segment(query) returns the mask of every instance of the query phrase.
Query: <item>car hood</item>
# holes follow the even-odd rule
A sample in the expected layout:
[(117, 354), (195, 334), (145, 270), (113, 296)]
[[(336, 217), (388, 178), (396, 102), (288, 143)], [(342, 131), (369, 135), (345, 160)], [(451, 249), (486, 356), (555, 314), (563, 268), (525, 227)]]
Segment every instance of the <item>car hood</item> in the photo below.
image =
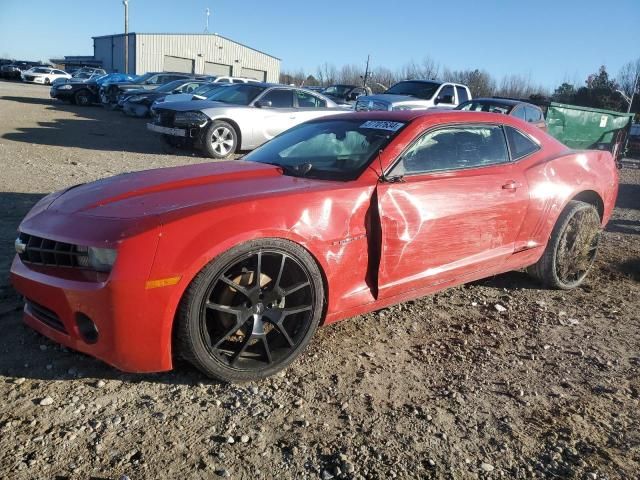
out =
[(226, 103), (207, 100), (191, 100), (187, 101), (169, 102), (171, 105), (159, 104), (157, 109), (163, 109), (183, 112), (186, 111), (202, 111), (213, 108), (246, 108), (246, 106), (230, 104)]
[(272, 165), (236, 160), (150, 170), (120, 175), (70, 188), (59, 196), (48, 206), (48, 210), (60, 214), (74, 214), (108, 218), (134, 219), (154, 216), (181, 216), (187, 213), (251, 198), (313, 188), (325, 188), (334, 182), (285, 176), (279, 168)]

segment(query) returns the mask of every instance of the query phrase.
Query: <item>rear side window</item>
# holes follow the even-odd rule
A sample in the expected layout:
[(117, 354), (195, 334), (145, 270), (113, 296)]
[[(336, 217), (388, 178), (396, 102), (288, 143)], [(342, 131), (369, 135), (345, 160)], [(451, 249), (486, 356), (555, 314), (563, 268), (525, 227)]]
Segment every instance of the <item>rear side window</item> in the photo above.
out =
[(541, 147), (530, 138), (514, 128), (509, 126), (505, 126), (508, 141), (511, 152), (512, 160), (517, 160), (526, 156), (536, 151)]
[(274, 108), (293, 108), (293, 92), (290, 90), (278, 89), (268, 92), (260, 101), (271, 101)]
[(509, 162), (507, 146), (502, 128), (494, 125), (464, 126), (447, 127), (428, 132), (418, 139), (402, 156), (394, 169), (393, 173), (402, 175), (406, 174), (445, 171), (487, 166)]
[(300, 108), (322, 108), (326, 107), (326, 101), (322, 100), (319, 98), (309, 93), (297, 90), (295, 94), (297, 98), (298, 106)]
[(512, 110), (511, 115), (515, 117), (526, 121), (526, 114), (525, 107), (522, 105), (518, 105)]
[(527, 106), (525, 107), (526, 113), (526, 121), (534, 123), (540, 122), (542, 119), (542, 113), (538, 108), (531, 106)]
[(462, 103), (468, 101), (469, 97), (467, 91), (464, 87), (456, 86), (456, 89), (458, 97), (458, 103)]

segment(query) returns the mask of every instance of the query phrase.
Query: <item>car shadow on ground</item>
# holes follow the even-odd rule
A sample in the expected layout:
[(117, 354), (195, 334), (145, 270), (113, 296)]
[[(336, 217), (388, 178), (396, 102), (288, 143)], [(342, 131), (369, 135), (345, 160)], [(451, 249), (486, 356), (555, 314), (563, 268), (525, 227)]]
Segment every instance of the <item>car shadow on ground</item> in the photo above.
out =
[(628, 184), (619, 184), (618, 197), (616, 203), (616, 207), (626, 209), (633, 209), (640, 210), (640, 185)]
[(95, 150), (155, 154), (166, 154), (193, 157), (202, 157), (201, 153), (193, 149), (178, 149), (166, 144), (159, 135), (147, 130), (146, 125), (148, 119), (131, 118), (118, 111), (109, 111), (98, 105), (84, 107), (53, 100), (13, 96), (1, 96), (0, 100), (11, 101), (19, 103), (33, 103), (45, 105), (48, 111), (59, 111), (73, 114), (75, 118), (58, 118), (51, 121), (40, 121), (37, 127), (18, 127), (16, 132), (5, 133), (2, 138), (11, 141), (42, 145)]

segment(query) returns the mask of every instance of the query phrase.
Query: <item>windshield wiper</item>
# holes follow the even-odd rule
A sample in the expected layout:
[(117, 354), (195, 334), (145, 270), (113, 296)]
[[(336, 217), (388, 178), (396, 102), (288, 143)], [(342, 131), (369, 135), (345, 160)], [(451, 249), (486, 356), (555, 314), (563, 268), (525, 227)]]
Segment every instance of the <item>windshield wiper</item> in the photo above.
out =
[(307, 162), (293, 166), (289, 165), (285, 165), (273, 162), (264, 162), (277, 167), (281, 169), (285, 175), (293, 176), (298, 177), (304, 177), (313, 167), (312, 163)]

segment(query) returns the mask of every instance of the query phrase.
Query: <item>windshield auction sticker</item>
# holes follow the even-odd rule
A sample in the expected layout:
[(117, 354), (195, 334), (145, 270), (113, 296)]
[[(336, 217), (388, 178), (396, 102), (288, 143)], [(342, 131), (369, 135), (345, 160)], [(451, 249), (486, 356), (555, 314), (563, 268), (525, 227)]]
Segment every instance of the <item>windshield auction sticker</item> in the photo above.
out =
[(367, 121), (360, 126), (360, 128), (378, 129), (382, 130), (395, 131), (399, 130), (405, 124), (401, 122), (383, 121)]

